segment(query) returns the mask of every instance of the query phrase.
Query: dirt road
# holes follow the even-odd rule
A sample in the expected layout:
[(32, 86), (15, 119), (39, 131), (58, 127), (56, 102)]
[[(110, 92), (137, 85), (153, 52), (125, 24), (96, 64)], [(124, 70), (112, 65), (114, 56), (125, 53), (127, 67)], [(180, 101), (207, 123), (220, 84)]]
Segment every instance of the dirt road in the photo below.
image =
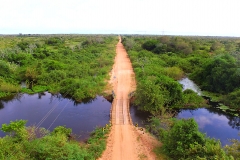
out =
[(121, 37), (119, 37), (119, 41), (116, 47), (116, 53), (115, 62), (112, 70), (110, 83), (111, 83), (113, 91), (115, 95), (114, 102), (113, 100), (111, 114), (112, 127), (107, 143), (107, 148), (104, 152), (100, 160), (130, 160), (145, 159), (152, 160), (156, 158), (152, 150), (154, 146), (158, 145), (158, 142), (152, 137), (143, 131), (140, 130), (132, 125), (129, 110), (129, 99), (128, 94), (136, 89), (135, 75), (129, 58), (125, 49), (121, 42)]

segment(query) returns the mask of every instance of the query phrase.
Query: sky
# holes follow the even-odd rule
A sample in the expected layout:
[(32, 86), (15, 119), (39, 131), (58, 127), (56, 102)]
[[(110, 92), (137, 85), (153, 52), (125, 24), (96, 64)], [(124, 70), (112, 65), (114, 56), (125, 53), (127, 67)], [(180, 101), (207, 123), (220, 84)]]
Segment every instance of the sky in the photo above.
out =
[(81, 34), (149, 34), (172, 35), (191, 35), (214, 36), (231, 36), (240, 37), (240, 0), (0, 0), (0, 34)]

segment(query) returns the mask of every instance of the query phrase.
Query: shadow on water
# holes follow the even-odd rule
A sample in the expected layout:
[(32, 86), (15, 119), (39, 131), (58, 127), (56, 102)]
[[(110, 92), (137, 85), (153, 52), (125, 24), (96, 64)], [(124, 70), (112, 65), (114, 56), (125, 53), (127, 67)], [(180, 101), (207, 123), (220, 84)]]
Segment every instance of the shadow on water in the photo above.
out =
[(145, 112), (140, 110), (138, 110), (138, 107), (132, 104), (131, 106), (130, 104), (130, 116), (131, 114), (132, 121), (134, 124), (138, 124), (139, 127), (145, 127), (148, 123), (148, 119), (150, 118), (151, 114), (149, 112)]
[(4, 102), (0, 101), (0, 109), (3, 109), (4, 107), (3, 103)]
[[(79, 140), (84, 140), (89, 137), (90, 133), (97, 127), (101, 127), (106, 125), (110, 119), (110, 113), (111, 103), (107, 101), (104, 97), (100, 96), (96, 96), (95, 98), (91, 98), (85, 99), (80, 102), (75, 101), (69, 97), (65, 97), (60, 94), (52, 94), (45, 92), (31, 95), (25, 94), (19, 94), (13, 97), (7, 97), (3, 99), (0, 99), (0, 126), (4, 123), (8, 123), (12, 121), (21, 119), (28, 120), (27, 126), (36, 125), (52, 110), (51, 114), (45, 118), (47, 119), (39, 126), (51, 130), (60, 125), (65, 126), (72, 129), (74, 135), (76, 134)], [(0, 131), (0, 136), (6, 135)]]
[(92, 97), (87, 98), (83, 99), (80, 101), (76, 101), (76, 100), (72, 98), (73, 97), (68, 95), (64, 96), (61, 94), (57, 94), (58, 97), (61, 98), (65, 99), (66, 98), (72, 101), (74, 104), (76, 106), (80, 104), (86, 104), (93, 103), (96, 99), (97, 97), (92, 98)]
[(37, 93), (38, 95), (38, 99), (41, 99), (43, 95), (44, 97), (46, 95), (45, 92), (41, 92), (43, 93)]

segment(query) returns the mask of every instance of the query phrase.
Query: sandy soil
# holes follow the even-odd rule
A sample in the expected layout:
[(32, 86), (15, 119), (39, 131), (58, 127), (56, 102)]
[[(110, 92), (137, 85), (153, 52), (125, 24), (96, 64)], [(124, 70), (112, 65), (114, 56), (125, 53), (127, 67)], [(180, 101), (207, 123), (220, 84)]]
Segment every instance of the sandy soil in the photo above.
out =
[(130, 60), (125, 49), (121, 42), (121, 37), (119, 37), (119, 41), (116, 47), (116, 53), (115, 62), (112, 69), (111, 74), (111, 78), (109, 82), (115, 95), (114, 100), (112, 104), (111, 115), (112, 128), (107, 141), (107, 148), (104, 152), (102, 156), (99, 160), (131, 160), (144, 159), (153, 160), (156, 158), (152, 150), (155, 146), (159, 145), (158, 141), (148, 134), (133, 126), (131, 120), (129, 109), (129, 93), (136, 89), (135, 76)]

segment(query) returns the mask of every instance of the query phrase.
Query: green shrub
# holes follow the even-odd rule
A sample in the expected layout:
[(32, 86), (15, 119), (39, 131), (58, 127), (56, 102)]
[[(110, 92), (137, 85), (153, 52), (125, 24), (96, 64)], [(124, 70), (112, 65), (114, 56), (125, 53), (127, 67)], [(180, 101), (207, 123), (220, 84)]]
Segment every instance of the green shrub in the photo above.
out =
[(203, 99), (205, 98), (203, 98), (196, 93), (190, 89), (188, 89), (184, 91), (183, 94), (183, 103), (184, 107), (191, 108), (191, 107), (195, 108), (202, 107), (205, 105), (206, 105), (206, 101)]
[(24, 51), (27, 47), (28, 48), (29, 43), (25, 41), (20, 41), (22, 42), (17, 43), (17, 45), (20, 49)]
[(44, 42), (49, 45), (54, 45), (54, 46), (64, 43), (64, 40), (59, 37), (51, 37), (49, 38)]
[(8, 133), (15, 138), (16, 138), (17, 142), (18, 141), (26, 140), (27, 136), (27, 132), (25, 128), (26, 122), (28, 121), (24, 120), (21, 120), (17, 121), (11, 121), (10, 124), (6, 125), (8, 124), (2, 124), (2, 128), (0, 129), (4, 132), (7, 132)]
[(154, 113), (160, 112), (161, 108), (164, 107), (172, 107), (177, 104), (181, 101), (182, 101), (182, 89), (180, 84), (172, 79), (168, 77), (164, 76), (155, 77), (153, 76), (154, 77), (149, 77), (147, 78), (149, 79), (140, 81), (140, 82), (136, 91), (136, 98), (134, 103), (138, 105), (143, 110), (148, 111)]
[(240, 89), (238, 89), (228, 94), (224, 100), (223, 100), (226, 105), (228, 105), (232, 108), (235, 108), (240, 109)]
[(148, 40), (150, 41), (146, 41), (146, 42), (142, 44), (142, 48), (148, 50), (149, 51), (153, 51), (151, 50), (155, 49), (156, 46), (158, 42), (156, 41), (158, 40)]
[(169, 68), (165, 68), (165, 74), (171, 78), (175, 79), (173, 80), (178, 80), (182, 78), (183, 78), (184, 74), (184, 72), (178, 67), (167, 67)]
[(1, 82), (0, 85), (0, 92), (5, 92), (14, 93), (18, 93), (20, 90), (20, 86), (19, 85), (15, 85), (10, 83), (5, 82)]
[(9, 74), (10, 74), (10, 69), (5, 61), (1, 60), (0, 61), (0, 76), (5, 76)]
[(48, 131), (42, 128), (36, 130), (36, 127), (30, 128), (25, 128), (26, 121), (22, 120), (18, 121), (14, 121), (9, 124), (3, 124), (1, 130), (11, 133), (10, 136), (6, 136), (0, 139), (0, 159), (11, 159), (16, 160), (23, 159), (36, 160), (55, 159), (78, 160), (93, 160), (99, 158), (106, 147), (106, 134), (108, 134), (111, 126), (107, 125), (103, 128), (97, 128), (91, 135), (88, 141), (88, 144), (80, 144), (79, 142), (69, 138), (72, 130), (61, 126), (56, 127), (49, 135)]
[(222, 150), (220, 141), (217, 141), (213, 139), (208, 138), (202, 133), (198, 130), (198, 126), (194, 119), (184, 119), (180, 120), (176, 120), (171, 129), (168, 131), (160, 130), (162, 131), (161, 135), (163, 144), (163, 149), (166, 154), (170, 157), (174, 159), (208, 159), (212, 160), (219, 159), (229, 160), (234, 159), (230, 156), (227, 156), (223, 149)]
[(223, 55), (221, 55), (209, 60), (205, 62), (203, 68), (201, 68), (195, 71), (191, 76), (192, 79), (198, 83), (203, 90), (220, 93), (227, 93), (232, 92), (236, 87), (237, 89), (240, 85), (239, 81), (240, 79), (240, 74), (238, 74), (238, 69), (236, 64), (236, 60), (231, 56), (227, 54)]
[[(227, 154), (232, 156), (236, 159), (234, 160), (240, 160), (240, 141), (236, 139), (231, 139), (233, 140), (230, 140), (232, 144), (231, 145), (227, 145), (223, 148), (226, 150)], [(240, 134), (239, 135), (240, 137)]]

